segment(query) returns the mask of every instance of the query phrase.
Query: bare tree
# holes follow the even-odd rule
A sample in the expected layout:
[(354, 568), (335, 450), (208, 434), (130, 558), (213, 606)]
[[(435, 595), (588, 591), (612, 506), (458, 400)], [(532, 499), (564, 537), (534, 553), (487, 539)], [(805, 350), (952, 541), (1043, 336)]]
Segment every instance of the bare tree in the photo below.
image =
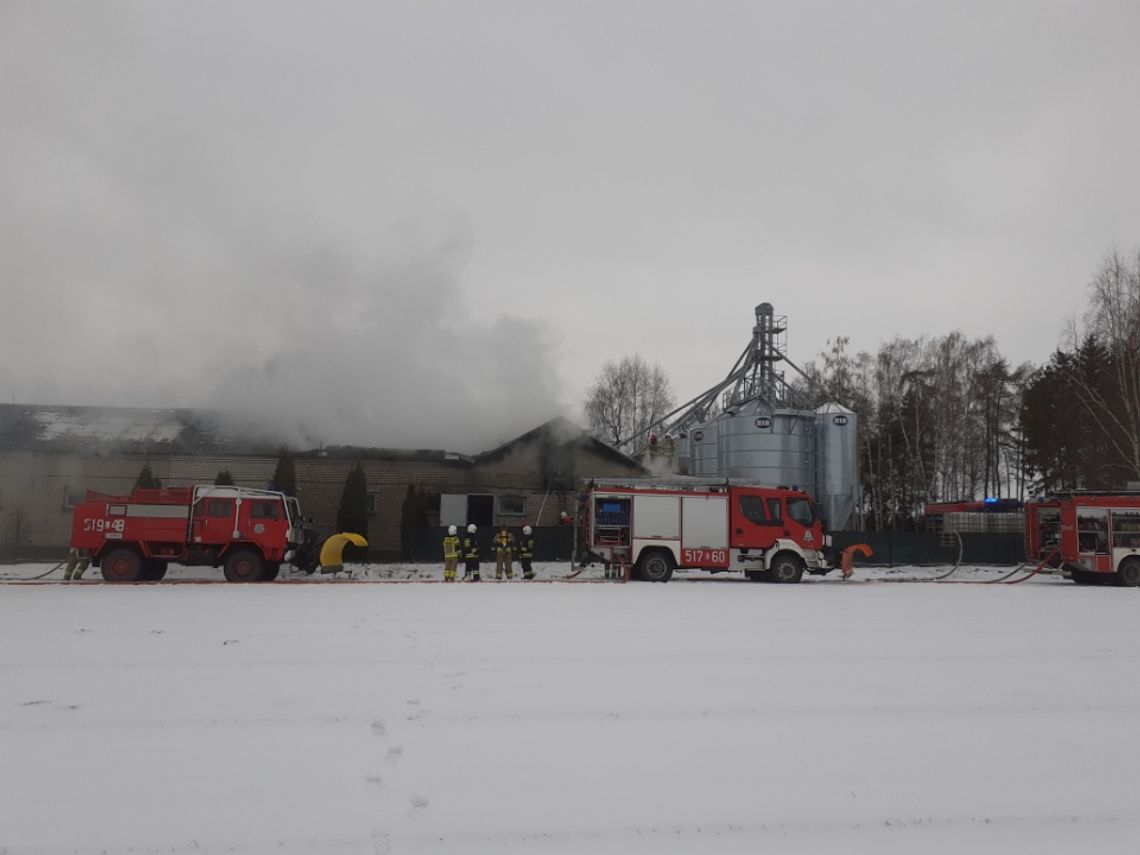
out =
[(623, 440), (644, 440), (651, 425), (673, 409), (674, 404), (669, 381), (661, 367), (657, 364), (649, 365), (637, 354), (623, 358), (620, 362), (606, 361), (588, 394), (585, 409), (586, 418), (591, 431), (600, 439), (610, 445), (623, 450)]
[(1075, 321), (1070, 324), (1068, 336), (1070, 349), (1077, 352), (1090, 339), (1106, 352), (1105, 364), (1099, 367), (1103, 373), (1070, 371), (1070, 377), (1082, 405), (1108, 440), (1117, 459), (1111, 462), (1127, 473), (1130, 478), (1140, 478), (1140, 255), (1132, 267), (1115, 251), (1107, 255), (1091, 284), (1091, 300), (1082, 330)]

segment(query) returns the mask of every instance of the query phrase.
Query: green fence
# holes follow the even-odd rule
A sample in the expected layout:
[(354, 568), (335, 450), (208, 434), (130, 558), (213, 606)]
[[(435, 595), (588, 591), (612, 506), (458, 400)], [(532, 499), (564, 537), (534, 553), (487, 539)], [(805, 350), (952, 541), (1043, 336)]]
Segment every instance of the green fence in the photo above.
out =
[[(957, 540), (926, 532), (868, 532), (847, 531), (833, 533), (833, 545), (840, 548), (856, 543), (866, 543), (874, 551), (870, 559), (858, 559), (858, 563), (892, 566), (918, 564), (951, 564), (957, 559), (959, 549)], [(990, 564), (1003, 565), (1018, 564), (1025, 560), (1025, 537), (1019, 533), (965, 533), (961, 535), (963, 549), (962, 564)]]

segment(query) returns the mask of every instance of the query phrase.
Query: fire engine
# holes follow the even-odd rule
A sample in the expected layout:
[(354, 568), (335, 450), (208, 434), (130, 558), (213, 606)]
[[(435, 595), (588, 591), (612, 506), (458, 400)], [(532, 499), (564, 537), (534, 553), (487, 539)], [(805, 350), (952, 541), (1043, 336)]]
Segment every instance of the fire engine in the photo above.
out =
[(782, 487), (767, 487), (725, 480), (691, 479), (642, 479), (590, 484), (583, 498), (583, 526), (588, 552), (598, 560), (631, 566), (638, 577), (648, 581), (667, 582), (676, 568), (701, 569), (714, 572), (743, 571), (749, 580), (798, 583), (805, 571), (822, 575), (833, 569), (826, 556), (832, 545), (807, 493)]
[(269, 581), (276, 578), (285, 560), (309, 572), (315, 565), (313, 532), (304, 528), (298, 501), (279, 492), (230, 486), (201, 485), (159, 489), (136, 488), (130, 496), (113, 496), (92, 491), (74, 509), (70, 546), (88, 550), (94, 566), (99, 566), (104, 579), (113, 582), (156, 581), (164, 577), (169, 562), (203, 566), (223, 566), (226, 580), (233, 582)]
[(925, 504), (923, 511), (923, 525), (926, 530), (934, 532), (951, 531), (983, 533), (1005, 532), (1019, 533), (1024, 531), (1023, 504), (1017, 499), (987, 498), (981, 501), (941, 502)]
[(1092, 584), (1113, 581), (1125, 586), (1140, 586), (1140, 493), (1071, 492), (1027, 503), (1027, 535), (1029, 556), (1040, 560), (1052, 557), (1051, 562), (1078, 584)]

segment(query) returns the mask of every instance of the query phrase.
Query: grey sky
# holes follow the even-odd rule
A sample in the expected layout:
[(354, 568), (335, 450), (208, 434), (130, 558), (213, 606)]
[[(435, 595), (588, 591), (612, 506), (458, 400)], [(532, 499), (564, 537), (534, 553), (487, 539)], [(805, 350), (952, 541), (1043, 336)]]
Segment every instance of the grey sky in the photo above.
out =
[(582, 395), (603, 360), (634, 352), (663, 365), (683, 398), (719, 380), (748, 339), (753, 305), (766, 299), (790, 317), (792, 358), (806, 362), (829, 338), (846, 333), (859, 350), (896, 335), (992, 332), (1012, 361), (1046, 359), (1067, 316), (1083, 306), (1084, 284), (1106, 250), (1140, 245), (1140, 170), (1137, 166), (1140, 4), (1133, 2), (755, 2), (61, 3), (0, 1), (0, 383), (5, 399), (46, 403), (221, 404), (293, 419), (327, 440), (479, 449), (561, 410), (579, 418)]

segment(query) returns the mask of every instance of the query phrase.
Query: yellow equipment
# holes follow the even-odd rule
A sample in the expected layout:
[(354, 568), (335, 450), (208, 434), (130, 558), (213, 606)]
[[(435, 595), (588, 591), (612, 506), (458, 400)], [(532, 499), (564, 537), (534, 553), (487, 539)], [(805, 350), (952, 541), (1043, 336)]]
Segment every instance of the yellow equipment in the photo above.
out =
[(326, 540), (321, 549), (319, 559), (320, 573), (335, 573), (343, 570), (343, 553), (345, 546), (350, 543), (358, 547), (368, 547), (368, 542), (364, 537), (358, 534), (349, 532), (341, 532), (333, 535)]

